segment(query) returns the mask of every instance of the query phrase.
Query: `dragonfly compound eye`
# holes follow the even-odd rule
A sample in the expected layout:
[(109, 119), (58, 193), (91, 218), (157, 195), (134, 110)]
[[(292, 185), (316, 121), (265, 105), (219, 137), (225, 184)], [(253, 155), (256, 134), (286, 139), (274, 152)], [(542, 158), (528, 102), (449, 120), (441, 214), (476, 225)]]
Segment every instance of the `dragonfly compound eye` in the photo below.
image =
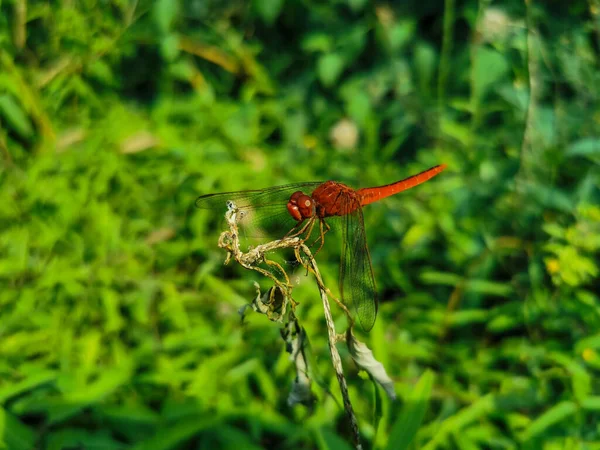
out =
[(292, 217), (298, 221), (305, 219), (314, 215), (314, 203), (311, 197), (308, 196), (301, 191), (295, 191), (290, 197), (287, 207), (288, 211)]
[(312, 198), (307, 195), (303, 194), (297, 198), (297, 206), (299, 211), (303, 218), (308, 218), (314, 215), (314, 203)]
[(298, 198), (304, 195), (305, 194), (301, 191), (296, 191), (290, 196), (290, 200), (289, 201), (294, 204), (297, 204)]
[(300, 212), (299, 211), (298, 206), (296, 205), (290, 200), (287, 205), (287, 209), (290, 214), (295, 220), (300, 221), (302, 220), (302, 216)]

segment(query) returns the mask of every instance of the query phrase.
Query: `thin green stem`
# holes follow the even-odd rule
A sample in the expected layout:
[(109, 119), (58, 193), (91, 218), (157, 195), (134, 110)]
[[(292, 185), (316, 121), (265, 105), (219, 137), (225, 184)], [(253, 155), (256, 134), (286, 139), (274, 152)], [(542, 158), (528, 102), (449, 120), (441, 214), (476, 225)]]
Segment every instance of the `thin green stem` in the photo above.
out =
[(438, 101), (438, 111), (440, 114), (445, 103), (447, 79), (450, 69), (450, 60), (453, 44), (453, 29), (455, 18), (455, 0), (445, 0), (443, 24), (443, 29), (442, 48), (440, 60), (437, 91)]

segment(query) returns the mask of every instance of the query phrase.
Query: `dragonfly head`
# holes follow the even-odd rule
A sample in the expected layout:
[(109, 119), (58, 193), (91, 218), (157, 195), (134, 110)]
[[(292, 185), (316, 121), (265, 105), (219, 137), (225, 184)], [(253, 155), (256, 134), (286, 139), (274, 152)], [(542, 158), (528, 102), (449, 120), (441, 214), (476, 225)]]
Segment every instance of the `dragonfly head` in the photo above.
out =
[(287, 207), (288, 211), (293, 218), (299, 221), (312, 217), (315, 213), (315, 203), (313, 199), (309, 196), (300, 191), (295, 191), (291, 196), (288, 202)]

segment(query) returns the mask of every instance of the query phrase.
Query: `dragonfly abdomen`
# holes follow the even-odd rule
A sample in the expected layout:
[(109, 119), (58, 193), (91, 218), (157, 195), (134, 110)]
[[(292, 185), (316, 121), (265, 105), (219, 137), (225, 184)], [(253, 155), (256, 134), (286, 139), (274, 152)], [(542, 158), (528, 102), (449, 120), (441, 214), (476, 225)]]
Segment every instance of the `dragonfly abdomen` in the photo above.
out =
[(390, 196), (409, 189), (427, 181), (438, 174), (446, 168), (446, 164), (435, 166), (420, 173), (399, 181), (387, 185), (369, 188), (363, 188), (356, 191), (358, 197), (360, 200), (361, 207)]

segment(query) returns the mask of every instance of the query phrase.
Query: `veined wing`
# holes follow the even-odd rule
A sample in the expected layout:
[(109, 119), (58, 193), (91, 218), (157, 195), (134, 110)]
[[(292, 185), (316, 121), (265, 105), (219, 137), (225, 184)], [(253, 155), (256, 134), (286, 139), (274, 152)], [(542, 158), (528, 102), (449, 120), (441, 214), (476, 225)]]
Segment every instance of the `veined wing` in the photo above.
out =
[[(342, 299), (356, 314), (362, 327), (366, 331), (370, 331), (375, 323), (378, 307), (377, 297), (374, 276), (366, 238), (362, 208), (359, 206), (350, 213), (342, 217), (343, 246), (340, 267), (340, 288)], [(349, 198), (344, 201), (357, 201), (357, 198)], [(351, 206), (345, 210), (353, 210)]]
[(228, 192), (204, 195), (197, 198), (195, 205), (201, 209), (219, 210), (224, 213), (227, 209), (227, 201), (233, 201), (239, 210), (238, 223), (248, 237), (281, 237), (295, 226), (297, 222), (289, 213), (286, 206), (292, 193), (300, 190), (309, 195), (321, 182), (307, 182), (305, 183), (296, 183), (262, 189)]
[(226, 210), (228, 200), (233, 200), (238, 208), (246, 208), (250, 207), (257, 208), (262, 208), (277, 205), (283, 205), (285, 207), (291, 194), (299, 190), (310, 195), (314, 189), (322, 183), (320, 182), (308, 182), (304, 183), (296, 183), (267, 188), (262, 189), (238, 191), (201, 195), (195, 202), (196, 207), (203, 209), (219, 209)]

